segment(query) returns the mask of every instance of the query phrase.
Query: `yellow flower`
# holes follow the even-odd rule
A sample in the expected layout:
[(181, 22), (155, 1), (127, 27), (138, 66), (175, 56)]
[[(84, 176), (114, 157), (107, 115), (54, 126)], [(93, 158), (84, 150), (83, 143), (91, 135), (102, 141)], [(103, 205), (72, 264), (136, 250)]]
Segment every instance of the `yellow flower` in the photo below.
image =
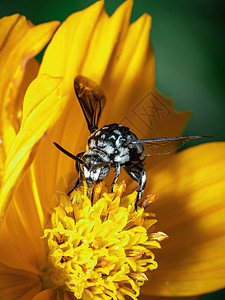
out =
[[(107, 97), (107, 102), (100, 125), (115, 122), (133, 125), (140, 131), (143, 137), (180, 135), (190, 114), (174, 112), (172, 102), (156, 95), (154, 99), (147, 94), (149, 90), (154, 90), (154, 58), (149, 38), (151, 20), (148, 15), (144, 15), (133, 24), (129, 25), (132, 1), (125, 1), (110, 18), (105, 14), (103, 1), (99, 1), (90, 7), (72, 15), (60, 26), (46, 50), (40, 68), (33, 58), (49, 40), (58, 26), (58, 21), (35, 26), (17, 14), (0, 20), (0, 72), (1, 76), (0, 91), (1, 98), (0, 111), (0, 134), (1, 138), (0, 165), (1, 198), (0, 203), (0, 295), (2, 299), (57, 299), (57, 295), (63, 299), (73, 299), (62, 284), (63, 290), (55, 289), (56, 282), (64, 277), (67, 272), (62, 272), (62, 277), (53, 279), (53, 269), (59, 266), (55, 255), (51, 256), (55, 242), (54, 238), (56, 219), (61, 222), (62, 215), (69, 209), (63, 196), (59, 207), (58, 200), (53, 198), (58, 183), (63, 176), (74, 171), (73, 163), (54, 148), (53, 141), (58, 142), (75, 154), (84, 150), (88, 134), (83, 116), (73, 91), (73, 80), (79, 74), (89, 77), (101, 85)], [(224, 203), (225, 183), (225, 143), (209, 143), (186, 150), (162, 161), (148, 160), (146, 164), (148, 182), (145, 194), (157, 193), (160, 197), (153, 203), (161, 231), (165, 232), (171, 237), (163, 243), (163, 248), (157, 255), (158, 269), (151, 273), (151, 278), (141, 288), (141, 295), (176, 296), (199, 295), (225, 287), (225, 260), (224, 256), (225, 236), (225, 207)], [(131, 269), (126, 271), (134, 291), (138, 294), (136, 288), (145, 271), (141, 269), (132, 276)], [(83, 260), (87, 260), (89, 254), (94, 255), (98, 248), (98, 241), (87, 235), (89, 245), (93, 242), (92, 249), (84, 252)], [(143, 112), (146, 100), (152, 108), (148, 123), (144, 122), (146, 116)], [(106, 205), (104, 195), (95, 205), (99, 204), (99, 209)], [(87, 221), (91, 223), (89, 206), (85, 205)], [(118, 263), (130, 257), (120, 254)], [(114, 292), (110, 297), (115, 297), (115, 285), (113, 282), (110, 290)], [(107, 273), (113, 261), (103, 267)], [(69, 261), (70, 253), (67, 253), (62, 260)], [(126, 178), (127, 190), (131, 191), (131, 186)], [(67, 222), (73, 222), (72, 216), (68, 216)], [(45, 265), (49, 248), (48, 262), (51, 266)], [(87, 276), (84, 270), (80, 270), (83, 276)], [(52, 215), (52, 224), (50, 227), (50, 215)], [(140, 225), (136, 228), (148, 228)], [(146, 233), (137, 236), (143, 238)], [(138, 258), (135, 267), (139, 266)], [(84, 204), (79, 202), (82, 208)], [(123, 211), (122, 207), (117, 210)], [(144, 209), (140, 208), (137, 213)]]
[(153, 194), (144, 204), (141, 208), (134, 212), (134, 205), (137, 192), (123, 198), (122, 195), (125, 190), (125, 182), (120, 185), (114, 185), (114, 193), (102, 193), (102, 184), (98, 184), (94, 189), (93, 206), (88, 195), (88, 190), (86, 184), (84, 184), (84, 191), (77, 190), (73, 192), (72, 199), (64, 194), (60, 196), (59, 203), (52, 214), (51, 221), (51, 228), (44, 231), (45, 235), (48, 239), (48, 262), (44, 273), (41, 278), (43, 286), (56, 288), (63, 293), (69, 292), (77, 299), (124, 299), (123, 295), (128, 295), (133, 299), (138, 299), (140, 286), (148, 279), (144, 272), (153, 270), (157, 268), (157, 264), (154, 259), (154, 255), (150, 249), (160, 248), (159, 242), (167, 237), (164, 233), (160, 232), (156, 233), (152, 233), (152, 228), (156, 221), (153, 214), (143, 211), (155, 197)]

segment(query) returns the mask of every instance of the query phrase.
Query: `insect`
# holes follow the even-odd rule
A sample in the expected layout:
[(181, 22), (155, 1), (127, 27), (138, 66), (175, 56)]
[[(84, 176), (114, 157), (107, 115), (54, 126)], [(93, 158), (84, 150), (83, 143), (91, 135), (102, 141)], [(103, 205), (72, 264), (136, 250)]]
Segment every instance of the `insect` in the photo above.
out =
[[(145, 188), (147, 179), (143, 164), (147, 155), (162, 154), (167, 154), (175, 151), (185, 143), (191, 139), (201, 138), (203, 136), (172, 137), (145, 139), (138, 139), (137, 136), (126, 127), (115, 123), (104, 126), (98, 130), (99, 119), (106, 102), (106, 98), (100, 86), (92, 80), (86, 77), (79, 75), (74, 79), (74, 86), (75, 92), (85, 117), (90, 134), (86, 150), (87, 151), (74, 155), (63, 148), (58, 144), (54, 142), (54, 145), (61, 151), (75, 161), (76, 169), (78, 173), (78, 179), (73, 189), (69, 191), (68, 195), (82, 184), (83, 176), (85, 177), (87, 184), (89, 188), (93, 187), (94, 182), (99, 182), (108, 176), (111, 167), (115, 168), (115, 175), (110, 189), (113, 191), (113, 187), (119, 176), (122, 166), (130, 176), (133, 179), (138, 183), (137, 195), (135, 205), (135, 209), (137, 212), (137, 206)], [(144, 150), (144, 144), (146, 147)]]

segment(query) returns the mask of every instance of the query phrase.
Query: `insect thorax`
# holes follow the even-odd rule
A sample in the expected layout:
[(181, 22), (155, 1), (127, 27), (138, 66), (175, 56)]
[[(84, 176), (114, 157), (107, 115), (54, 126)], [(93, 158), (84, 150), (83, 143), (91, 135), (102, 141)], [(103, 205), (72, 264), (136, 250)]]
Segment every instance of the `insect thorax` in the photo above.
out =
[(97, 130), (89, 137), (88, 142), (88, 152), (95, 151), (99, 151), (102, 155), (103, 160), (106, 161), (108, 160), (114, 163), (118, 163), (122, 165), (128, 162), (143, 162), (144, 158), (144, 149), (142, 144), (132, 144), (132, 142), (138, 140), (135, 134), (134, 134), (128, 129), (130, 128), (114, 123), (113, 124), (107, 125)]

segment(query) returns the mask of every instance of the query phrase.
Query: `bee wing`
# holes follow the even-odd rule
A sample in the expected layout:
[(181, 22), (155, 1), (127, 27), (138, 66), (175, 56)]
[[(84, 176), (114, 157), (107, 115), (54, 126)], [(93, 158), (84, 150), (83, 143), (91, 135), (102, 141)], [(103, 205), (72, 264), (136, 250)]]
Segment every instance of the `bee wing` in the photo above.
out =
[(186, 137), (166, 137), (149, 139), (138, 140), (131, 143), (133, 144), (142, 143), (145, 148), (145, 152), (146, 156), (157, 155), (162, 155), (169, 154), (174, 152), (184, 145), (187, 142), (192, 139), (196, 139), (206, 137), (204, 136), (188, 136)]
[(106, 102), (106, 98), (102, 90), (99, 85), (92, 80), (86, 77), (80, 75), (75, 78), (74, 82), (74, 86), (75, 92), (79, 102), (84, 114), (88, 127), (88, 128), (91, 133), (97, 129), (98, 129), (99, 117), (100, 119), (101, 114)]

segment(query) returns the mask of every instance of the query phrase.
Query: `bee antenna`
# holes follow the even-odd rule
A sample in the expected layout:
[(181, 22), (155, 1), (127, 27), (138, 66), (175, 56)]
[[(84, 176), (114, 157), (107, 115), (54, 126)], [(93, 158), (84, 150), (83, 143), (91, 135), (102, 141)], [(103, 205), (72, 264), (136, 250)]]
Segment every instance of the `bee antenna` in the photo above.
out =
[(74, 160), (81, 164), (87, 168), (88, 168), (88, 167), (85, 162), (81, 160), (81, 159), (69, 152), (65, 149), (55, 142), (52, 143), (62, 152)]

